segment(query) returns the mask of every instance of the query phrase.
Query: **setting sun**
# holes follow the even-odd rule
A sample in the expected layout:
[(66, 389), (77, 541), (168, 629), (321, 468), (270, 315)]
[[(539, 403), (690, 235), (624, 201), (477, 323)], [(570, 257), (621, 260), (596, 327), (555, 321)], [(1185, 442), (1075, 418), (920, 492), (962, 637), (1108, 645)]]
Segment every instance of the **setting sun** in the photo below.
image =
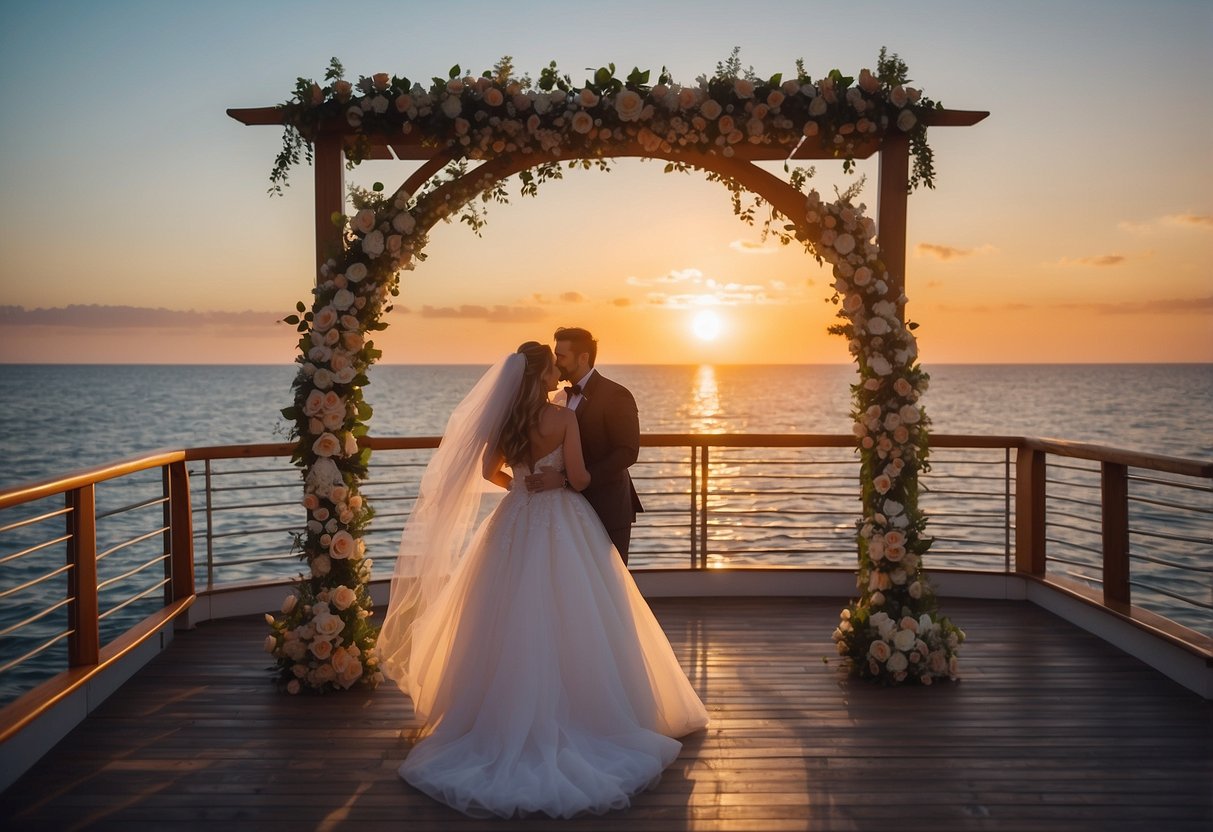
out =
[(704, 310), (695, 315), (692, 324), (692, 330), (699, 339), (706, 341), (714, 340), (721, 334), (723, 323), (719, 315), (714, 310)]

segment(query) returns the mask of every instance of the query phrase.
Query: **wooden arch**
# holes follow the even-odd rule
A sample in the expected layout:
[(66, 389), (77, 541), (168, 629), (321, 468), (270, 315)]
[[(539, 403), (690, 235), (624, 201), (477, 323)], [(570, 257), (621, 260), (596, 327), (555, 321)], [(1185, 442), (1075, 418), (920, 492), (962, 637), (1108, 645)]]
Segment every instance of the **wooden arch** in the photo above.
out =
[[(315, 246), (318, 281), (319, 266), (341, 249), (341, 230), (330, 221), (334, 213), (345, 213), (344, 154), (360, 134), (368, 144), (365, 159), (417, 161), (423, 162), (400, 188), (412, 193), (459, 155), (459, 148), (440, 147), (416, 133), (410, 135), (359, 133), (344, 123), (323, 124), (314, 137), (314, 185)], [(784, 145), (736, 144), (733, 157), (690, 149), (675, 149), (668, 153), (646, 150), (633, 140), (606, 143), (599, 155), (604, 158), (661, 158), (723, 175), (766, 200), (775, 210), (797, 223), (803, 211), (804, 195), (780, 178), (759, 166), (756, 162), (825, 160), (837, 158), (815, 140), (806, 140), (789, 155)], [(852, 157), (863, 160), (879, 152), (877, 224), (882, 257), (888, 272), (892, 295), (904, 292), (910, 149), (908, 135), (892, 129), (881, 139), (856, 144)], [(560, 155), (514, 154), (488, 157), (484, 164), (466, 173), (490, 184), (540, 164), (584, 158), (586, 153), (574, 151)], [(921, 118), (928, 127), (973, 126), (988, 116), (989, 112), (939, 109), (926, 112)], [(284, 112), (277, 107), (227, 109), (228, 116), (246, 125), (284, 126)], [(461, 186), (457, 179), (435, 193), (442, 197)]]

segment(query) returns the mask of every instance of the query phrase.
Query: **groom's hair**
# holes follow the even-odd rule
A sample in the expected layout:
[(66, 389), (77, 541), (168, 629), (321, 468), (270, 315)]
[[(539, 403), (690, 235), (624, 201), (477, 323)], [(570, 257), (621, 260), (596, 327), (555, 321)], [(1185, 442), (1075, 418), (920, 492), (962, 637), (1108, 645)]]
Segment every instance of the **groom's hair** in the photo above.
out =
[(575, 327), (557, 329), (554, 335), (554, 341), (568, 341), (574, 353), (579, 354), (584, 352), (589, 354), (589, 363), (591, 367), (595, 366), (598, 343), (587, 329)]

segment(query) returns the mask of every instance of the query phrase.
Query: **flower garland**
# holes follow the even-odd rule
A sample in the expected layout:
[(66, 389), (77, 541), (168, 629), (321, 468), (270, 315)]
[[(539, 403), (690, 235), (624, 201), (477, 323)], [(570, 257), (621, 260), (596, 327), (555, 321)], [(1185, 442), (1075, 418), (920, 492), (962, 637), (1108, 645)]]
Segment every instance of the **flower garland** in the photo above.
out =
[[(364, 158), (369, 133), (414, 134), (467, 160), (519, 155), (535, 162), (520, 174), (523, 194), (534, 195), (540, 182), (562, 176), (555, 158), (579, 157), (572, 166), (612, 156), (612, 147), (634, 142), (647, 152), (735, 155), (738, 144), (774, 144), (794, 150), (804, 140), (819, 140), (850, 168), (857, 144), (895, 130), (908, 133), (915, 161), (911, 183), (933, 186), (933, 168), (921, 111), (936, 105), (905, 84), (905, 64), (882, 50), (876, 74), (862, 69), (857, 81), (836, 71), (813, 82), (799, 65), (796, 79), (742, 77), (733, 69), (682, 87), (663, 72), (655, 86), (648, 86), (649, 73), (633, 70), (625, 82), (615, 78), (613, 64), (578, 89), (550, 65), (537, 82), (514, 78), (508, 58), (480, 77), (463, 76), (458, 66), (428, 89), (382, 72), (351, 85), (334, 59), (323, 86), (302, 78), (284, 109), (288, 129), (271, 177), (271, 191), (281, 193), (290, 170), (321, 127), (338, 119), (355, 131), (356, 143), (346, 153), (351, 165)], [(307, 524), (297, 541), (308, 570), (270, 624), (265, 647), (275, 658), (278, 677), (289, 693), (377, 684), (383, 679), (373, 647), (377, 633), (366, 588), (371, 566), (361, 534), (374, 513), (359, 491), (371, 453), (358, 445), (372, 412), (362, 395), (369, 368), (382, 354), (366, 336), (387, 326), (381, 319), (399, 290), (399, 273), (423, 259), (428, 228), (458, 211), (474, 231), (484, 224), (473, 199), (506, 201), (499, 183), (464, 178), (466, 162), (457, 160), (415, 194), (355, 191), (355, 216), (343, 218), (343, 251), (324, 265), (310, 306), (301, 302), (286, 320), (301, 332), (293, 405), (283, 410), (298, 443), (292, 460), (303, 470)], [(875, 224), (847, 193), (831, 204), (811, 190), (803, 217), (789, 217), (807, 250), (833, 267), (835, 295), (844, 323), (830, 329), (846, 336), (861, 373), (853, 392), (864, 510), (858, 533), (860, 598), (845, 609), (833, 638), (857, 674), (889, 684), (956, 676), (961, 631), (939, 615), (920, 560), (930, 543), (917, 502), (917, 473), (927, 465), (927, 420), (918, 402), (927, 385), (911, 330), (901, 319), (906, 297), (891, 297), (875, 238)]]

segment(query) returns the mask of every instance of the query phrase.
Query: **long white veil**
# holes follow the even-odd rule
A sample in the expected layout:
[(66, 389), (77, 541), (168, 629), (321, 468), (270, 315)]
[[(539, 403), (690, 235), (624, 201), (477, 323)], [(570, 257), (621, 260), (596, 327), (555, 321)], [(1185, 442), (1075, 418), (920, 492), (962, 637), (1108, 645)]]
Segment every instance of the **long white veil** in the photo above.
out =
[(519, 393), (526, 363), (525, 355), (514, 353), (498, 361), (476, 384), (450, 416), (441, 441), (422, 477), (419, 495), (403, 530), (387, 612), (377, 641), (382, 670), (417, 701), (410, 670), (416, 627), (448, 582), (468, 544), (476, 523), (484, 484), (484, 460), (487, 450), (496, 447), (504, 421)]

